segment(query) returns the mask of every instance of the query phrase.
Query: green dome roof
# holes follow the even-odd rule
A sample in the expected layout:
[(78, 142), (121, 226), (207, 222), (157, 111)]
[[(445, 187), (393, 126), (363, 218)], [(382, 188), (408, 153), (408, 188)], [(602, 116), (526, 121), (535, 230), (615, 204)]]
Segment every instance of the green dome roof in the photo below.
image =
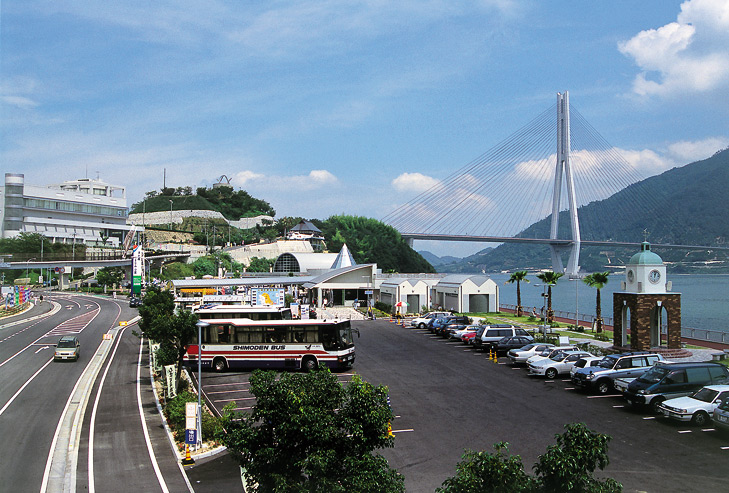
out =
[(663, 265), (663, 262), (660, 256), (650, 251), (650, 244), (645, 241), (641, 245), (641, 251), (633, 255), (630, 260), (628, 264), (635, 265)]

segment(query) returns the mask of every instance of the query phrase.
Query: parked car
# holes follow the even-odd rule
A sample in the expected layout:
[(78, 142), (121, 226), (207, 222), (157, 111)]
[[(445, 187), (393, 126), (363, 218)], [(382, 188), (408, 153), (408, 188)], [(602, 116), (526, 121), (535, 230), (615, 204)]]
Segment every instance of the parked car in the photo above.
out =
[(704, 426), (710, 421), (715, 408), (726, 399), (729, 399), (729, 385), (711, 385), (702, 388), (689, 396), (675, 398), (666, 400), (657, 406), (664, 417), (686, 422), (690, 421), (697, 426)]
[(575, 364), (570, 371), (571, 377), (578, 369), (586, 367), (595, 366), (604, 358), (601, 356), (590, 356), (588, 357), (584, 357), (579, 359)]
[(535, 375), (544, 376), (549, 379), (554, 379), (559, 375), (569, 373), (571, 369), (580, 358), (593, 356), (592, 354), (582, 351), (575, 351), (569, 350), (558, 352), (549, 358), (530, 363), (528, 366), (530, 375)]
[(665, 360), (661, 354), (646, 352), (628, 352), (605, 356), (598, 365), (583, 368), (573, 372), (571, 379), (572, 383), (580, 388), (592, 390), (600, 394), (606, 394), (614, 390), (614, 381), (619, 378), (634, 378), (639, 376), (656, 363)]
[(714, 410), (713, 415), (713, 420), (714, 426), (718, 429), (729, 432), (729, 399), (725, 398), (723, 402), (718, 405)]
[(546, 350), (554, 347), (554, 345), (549, 343), (531, 343), (519, 349), (513, 349), (508, 351), (507, 355), (514, 365), (526, 363), (527, 359)]
[(572, 350), (576, 351), (580, 349), (574, 345), (561, 345), (559, 346), (553, 346), (540, 353), (535, 354), (527, 359), (526, 362), (527, 368), (530, 363), (536, 362), (540, 360), (547, 359), (562, 351)]
[(464, 344), (468, 345), (472, 344), (474, 339), (477, 332), (473, 331), (474, 332), (466, 332), (466, 333), (462, 335), (461, 339)]
[(437, 311), (433, 312), (426, 313), (421, 317), (414, 318), (411, 322), (411, 326), (416, 327), (422, 329), (426, 328), (428, 322), (435, 318), (443, 316), (448, 316), (451, 314), (448, 312)]
[(522, 336), (528, 337), (530, 342), (533, 342), (533, 338), (524, 329), (508, 324), (491, 324), (489, 325), (483, 325), (477, 332), (473, 342), (475, 349), (487, 350), (493, 347), (493, 343), (494, 343), (505, 337)]
[(480, 326), (474, 325), (467, 325), (457, 330), (452, 330), (450, 336), (451, 339), (456, 339), (462, 341), (467, 334), (471, 334), (475, 335)]
[(129, 298), (129, 306), (132, 307), (139, 307), (141, 304), (141, 299), (137, 297), (133, 296)]
[(436, 317), (430, 320), (426, 325), (426, 326), (430, 331), (435, 333), (436, 330), (443, 324), (449, 323), (448, 322), (448, 317), (443, 316), (441, 317)]
[(512, 336), (505, 337), (495, 342), (492, 346), (494, 351), (498, 353), (506, 353), (513, 349), (520, 349), (525, 346), (533, 342), (533, 338), (529, 336), (518, 335)]
[(659, 412), (659, 405), (668, 399), (689, 395), (704, 386), (716, 384), (729, 384), (729, 368), (717, 363), (706, 362), (682, 363), (674, 363), (658, 362), (652, 368), (631, 382), (623, 394), (625, 399), (633, 406), (646, 405), (654, 412)]
[(467, 325), (459, 323), (448, 323), (450, 324), (443, 325), (439, 328), (437, 334), (450, 340), (452, 332), (458, 331), (464, 329)]
[(77, 361), (80, 356), (80, 344), (77, 336), (65, 335), (60, 338), (54, 352), (54, 360), (70, 360)]

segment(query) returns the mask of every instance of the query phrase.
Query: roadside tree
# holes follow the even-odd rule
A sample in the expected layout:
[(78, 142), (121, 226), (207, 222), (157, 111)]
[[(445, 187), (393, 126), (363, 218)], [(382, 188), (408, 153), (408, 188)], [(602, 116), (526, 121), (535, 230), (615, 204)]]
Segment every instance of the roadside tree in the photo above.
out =
[(566, 424), (564, 433), (555, 435), (557, 443), (548, 447), (546, 453), (540, 456), (534, 467), (535, 477), (524, 472), (521, 456), (508, 456), (508, 444), (502, 442), (494, 445), (497, 453), (467, 451), (458, 465), (456, 475), (446, 480), (436, 493), (480, 493), (486, 491), (500, 493), (514, 492), (547, 493), (557, 492), (570, 493), (617, 493), (622, 491), (622, 485), (613, 479), (600, 480), (592, 477), (596, 469), (603, 470), (609, 463), (607, 451), (610, 437), (590, 430), (582, 423)]
[(123, 271), (121, 267), (104, 267), (97, 272), (96, 277), (97, 282), (99, 286), (106, 286), (121, 285), (123, 278)]
[(186, 350), (186, 346), (197, 340), (197, 329), (196, 325), (198, 318), (196, 314), (185, 310), (175, 311), (173, 294), (169, 291), (162, 291), (156, 287), (152, 287), (147, 290), (139, 310), (140, 317), (139, 326), (143, 335), (155, 342), (160, 343), (160, 363), (165, 364), (177, 364), (176, 383), (176, 388), (180, 390), (180, 381), (183, 358)]
[(394, 445), (394, 439), (388, 432), (388, 423), (394, 416), (387, 402), (387, 387), (373, 386), (356, 376), (344, 387), (328, 369), (307, 373), (276, 373), (272, 371), (255, 371), (250, 378), (250, 393), (256, 397), (256, 404), (250, 414), (229, 412), (224, 415), (223, 424), (224, 431), (218, 437), (244, 468), (252, 492), (404, 492), (404, 478), (389, 466), (385, 458), (372, 451)]
[(523, 316), (523, 311), (521, 303), (520, 282), (524, 281), (525, 282), (529, 283), (529, 279), (526, 279), (527, 271), (518, 271), (511, 274), (510, 278), (505, 282), (512, 283), (516, 282), (517, 286), (517, 297), (516, 316), (519, 317)]
[(608, 282), (609, 271), (604, 272), (597, 272), (589, 275), (583, 278), (583, 282), (589, 286), (596, 288), (596, 332), (601, 333), (603, 329), (603, 320), (601, 314), (601, 298), (600, 291)]
[(538, 279), (548, 286), (547, 297), (547, 311), (545, 321), (545, 323), (552, 323), (554, 320), (554, 313), (552, 307), (552, 286), (556, 284), (559, 279), (565, 274), (552, 271), (546, 271), (536, 275)]

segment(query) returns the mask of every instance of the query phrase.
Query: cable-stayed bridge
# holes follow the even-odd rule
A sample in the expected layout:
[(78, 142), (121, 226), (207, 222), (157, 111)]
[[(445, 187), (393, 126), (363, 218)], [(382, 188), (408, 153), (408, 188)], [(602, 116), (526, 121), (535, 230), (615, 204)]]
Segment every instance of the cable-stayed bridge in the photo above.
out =
[[(630, 186), (646, 178), (627, 162), (620, 151), (609, 144), (569, 102), (569, 92), (557, 94), (557, 102), (496, 146), (387, 215), (383, 221), (396, 228), (411, 244), (415, 240), (470, 241), (488, 243), (513, 243), (546, 244), (550, 247), (553, 270), (574, 276), (578, 274), (580, 246), (638, 247), (641, 243), (613, 241), (601, 226), (605, 221), (590, 216), (595, 207), (585, 207), (621, 192), (610, 221), (629, 221), (638, 209), (658, 209), (656, 200), (647, 189)], [(656, 247), (707, 250), (728, 248), (690, 245), (655, 244)], [(548, 222), (548, 232), (530, 226), (544, 220)], [(586, 218), (590, 228), (589, 232), (581, 230), (581, 220)], [(563, 263), (563, 253), (567, 253), (567, 267)]]

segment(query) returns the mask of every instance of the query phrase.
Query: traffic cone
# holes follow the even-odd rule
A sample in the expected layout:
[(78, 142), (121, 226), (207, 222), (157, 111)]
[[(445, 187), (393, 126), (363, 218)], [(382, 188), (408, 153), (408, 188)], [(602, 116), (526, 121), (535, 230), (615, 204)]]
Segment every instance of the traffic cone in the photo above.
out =
[(185, 444), (186, 451), (186, 455), (182, 462), (183, 465), (190, 465), (195, 463), (195, 462), (191, 457), (189, 444)]

